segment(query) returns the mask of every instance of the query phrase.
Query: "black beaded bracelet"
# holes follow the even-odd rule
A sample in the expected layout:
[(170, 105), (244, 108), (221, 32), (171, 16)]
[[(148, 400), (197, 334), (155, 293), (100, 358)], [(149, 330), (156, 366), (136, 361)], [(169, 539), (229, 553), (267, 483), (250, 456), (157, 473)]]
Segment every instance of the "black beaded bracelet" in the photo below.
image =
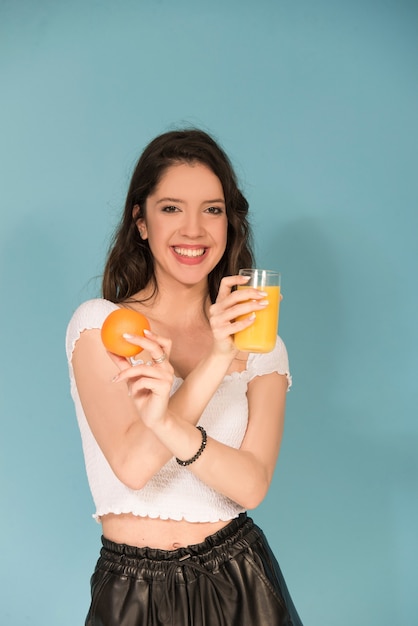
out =
[(188, 460), (184, 461), (177, 458), (176, 459), (177, 463), (182, 466), (184, 467), (189, 465), (196, 461), (201, 455), (205, 449), (207, 442), (207, 434), (205, 430), (202, 426), (197, 426), (197, 429), (201, 432), (202, 436), (202, 442), (200, 447), (196, 454), (191, 458)]

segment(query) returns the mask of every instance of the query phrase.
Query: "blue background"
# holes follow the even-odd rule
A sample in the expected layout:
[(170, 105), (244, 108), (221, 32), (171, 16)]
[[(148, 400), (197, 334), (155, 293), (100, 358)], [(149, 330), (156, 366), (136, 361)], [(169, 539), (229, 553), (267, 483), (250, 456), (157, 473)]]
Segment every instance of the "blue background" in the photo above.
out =
[(417, 92), (418, 4), (408, 0), (252, 0), (25, 1), (0, 0), (0, 212), (1, 347), (0, 532), (2, 537), (0, 622), (9, 626), (74, 626), (83, 624), (89, 597), (89, 578), (97, 556), (100, 528), (90, 518), (93, 508), (85, 475), (79, 435), (69, 390), (64, 349), (65, 328), (74, 308), (82, 301), (99, 293), (104, 254), (120, 211), (135, 160), (148, 140), (173, 126), (198, 125), (215, 135), (231, 157), (250, 203), (259, 265), (282, 270), (284, 296), (279, 330), (289, 349), (294, 385), (289, 397), (285, 436), (275, 478), (266, 501), (253, 514), (270, 539), (306, 626), (410, 626), (418, 623), (418, 520), (417, 327), (418, 151)]

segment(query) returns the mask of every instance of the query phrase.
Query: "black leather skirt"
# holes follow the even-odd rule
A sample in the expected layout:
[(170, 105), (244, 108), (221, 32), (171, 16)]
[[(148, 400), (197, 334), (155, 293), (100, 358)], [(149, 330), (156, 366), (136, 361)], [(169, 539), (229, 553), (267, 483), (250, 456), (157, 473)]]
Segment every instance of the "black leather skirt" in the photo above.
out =
[(85, 626), (302, 626), (278, 564), (262, 532), (246, 514), (242, 514), (216, 533), (210, 536), (202, 543), (171, 551), (147, 548), (139, 548), (114, 543), (102, 538), (103, 547), (94, 573), (91, 580), (92, 600)]

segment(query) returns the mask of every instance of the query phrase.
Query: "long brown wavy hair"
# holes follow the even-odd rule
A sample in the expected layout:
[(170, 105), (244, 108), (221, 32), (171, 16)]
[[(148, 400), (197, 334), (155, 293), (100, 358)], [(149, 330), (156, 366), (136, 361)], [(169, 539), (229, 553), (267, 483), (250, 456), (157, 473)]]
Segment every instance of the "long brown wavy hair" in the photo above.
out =
[[(136, 164), (127, 195), (123, 217), (114, 235), (109, 251), (103, 275), (102, 288), (103, 297), (116, 303), (127, 300), (151, 283), (154, 293), (159, 289), (155, 278), (153, 257), (147, 241), (140, 238), (136, 225), (137, 218), (145, 216), (147, 198), (155, 189), (168, 167), (179, 163), (201, 163), (210, 168), (219, 179), (222, 185), (225, 199), (228, 224), (226, 249), (220, 261), (208, 276), (208, 286), (209, 294), (212, 304), (216, 299), (221, 279), (225, 276), (237, 274), (239, 268), (252, 267), (253, 259), (251, 230), (248, 220), (248, 202), (238, 188), (236, 176), (229, 159), (225, 153), (209, 134), (197, 129), (186, 129), (167, 132), (157, 137), (147, 146)], [(133, 209), (137, 204), (140, 209), (133, 219)]]

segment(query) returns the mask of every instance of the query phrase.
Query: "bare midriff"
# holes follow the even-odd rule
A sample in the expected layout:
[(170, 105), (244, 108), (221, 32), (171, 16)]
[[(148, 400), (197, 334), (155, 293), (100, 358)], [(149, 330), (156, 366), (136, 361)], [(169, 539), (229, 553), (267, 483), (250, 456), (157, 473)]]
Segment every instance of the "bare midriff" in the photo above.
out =
[(185, 520), (166, 520), (135, 516), (131, 514), (108, 514), (101, 517), (102, 528), (104, 537), (111, 541), (138, 547), (145, 547), (158, 548), (164, 550), (174, 550), (178, 548), (203, 542), (205, 538), (218, 531), (229, 523), (229, 521), (208, 522), (200, 523), (189, 522)]

